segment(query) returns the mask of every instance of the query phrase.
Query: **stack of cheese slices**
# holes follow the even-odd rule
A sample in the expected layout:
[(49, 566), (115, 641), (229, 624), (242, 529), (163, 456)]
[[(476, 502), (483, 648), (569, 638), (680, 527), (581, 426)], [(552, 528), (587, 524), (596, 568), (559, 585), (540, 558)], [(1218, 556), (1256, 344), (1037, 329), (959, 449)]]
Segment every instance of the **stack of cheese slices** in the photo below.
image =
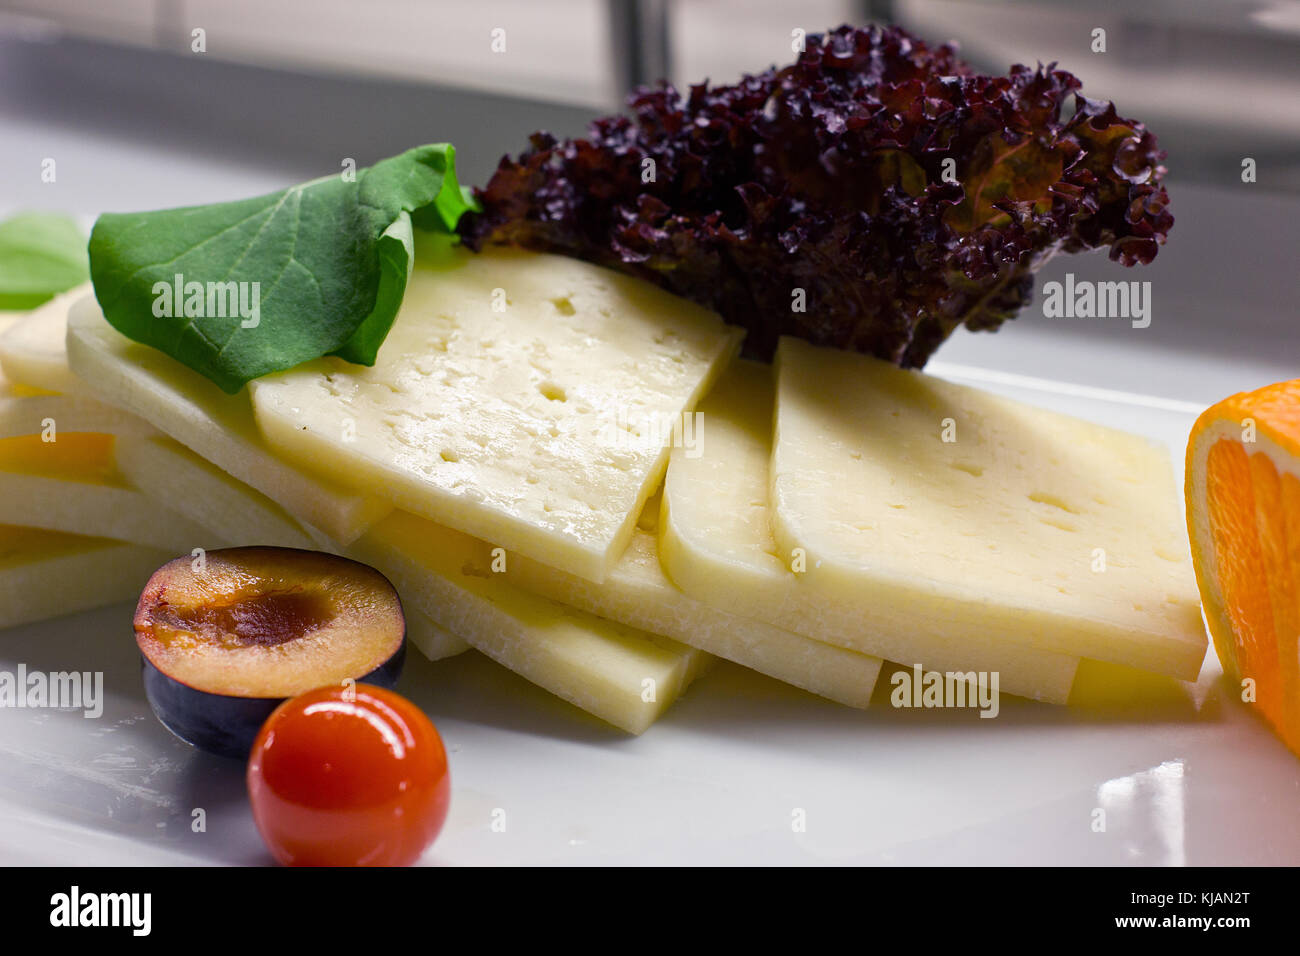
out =
[[(128, 340), (106, 322), (87, 286), (17, 320), (0, 341), (6, 378), (0, 519), (4, 529), (2, 578), (7, 624), (131, 597), (157, 563), (195, 548), (266, 544), (337, 551), (378, 567), (401, 593), (413, 642), (433, 660), (473, 647), (548, 690), (631, 734), (647, 729), (716, 654), (844, 705), (866, 707), (884, 660), (975, 680), (997, 672), (1001, 692), (1065, 703), (1081, 659), (1105, 661), (1188, 680), (1196, 677), (1207, 646), (1166, 450), (1135, 437), (856, 356), (785, 340), (772, 367), (736, 358), (741, 334), (707, 311), (639, 281), (576, 260), (510, 249), (472, 254), (421, 241), (405, 301), (372, 369), (326, 358), (256, 381), (233, 397), (161, 353)], [(56, 441), (41, 441), (44, 419), (56, 424)]]
[(63, 329), (69, 304), (87, 294), (88, 286), (56, 298), (30, 313), (8, 313), (0, 321), (0, 459), (0, 628), (130, 599), (154, 566), (202, 532), (200, 528), (179, 514), (166, 512), (126, 480), (113, 461), (114, 441), (153, 432), (146, 423), (89, 397), (88, 389), (68, 371), (63, 343)]

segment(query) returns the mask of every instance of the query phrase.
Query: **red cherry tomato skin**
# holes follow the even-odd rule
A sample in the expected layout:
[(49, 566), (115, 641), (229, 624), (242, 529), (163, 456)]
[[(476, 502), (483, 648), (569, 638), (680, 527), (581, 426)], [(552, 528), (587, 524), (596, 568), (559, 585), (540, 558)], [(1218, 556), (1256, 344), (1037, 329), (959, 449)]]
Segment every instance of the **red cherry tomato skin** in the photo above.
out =
[(280, 864), (300, 866), (406, 866), (415, 862), (440, 833), (450, 804), (450, 780), (445, 749), (436, 728), (414, 704), (394, 692), (360, 683), (352, 688), (325, 687), (286, 701), (273, 712), (257, 736), (248, 762), (247, 781), (254, 820), (272, 854)]

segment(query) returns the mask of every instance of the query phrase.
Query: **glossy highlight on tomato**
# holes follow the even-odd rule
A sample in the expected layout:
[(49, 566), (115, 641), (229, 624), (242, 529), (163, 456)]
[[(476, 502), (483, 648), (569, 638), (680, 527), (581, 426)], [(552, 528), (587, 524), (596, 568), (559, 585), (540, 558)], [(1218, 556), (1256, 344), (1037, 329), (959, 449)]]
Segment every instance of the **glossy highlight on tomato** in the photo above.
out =
[(367, 684), (316, 689), (285, 702), (270, 716), (256, 738), (248, 764), (247, 781), (255, 822), (276, 861), (289, 866), (401, 866), (413, 864), (436, 838), (445, 821), (450, 801), (450, 780), (445, 749), (436, 728), (418, 707), (394, 692)]

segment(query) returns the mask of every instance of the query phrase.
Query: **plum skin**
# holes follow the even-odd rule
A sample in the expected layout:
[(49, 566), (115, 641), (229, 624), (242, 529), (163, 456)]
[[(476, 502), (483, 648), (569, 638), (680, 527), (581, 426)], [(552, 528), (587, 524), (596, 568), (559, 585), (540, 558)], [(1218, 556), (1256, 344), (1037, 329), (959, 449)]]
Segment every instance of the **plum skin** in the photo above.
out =
[[(146, 696), (152, 711), (163, 726), (182, 741), (214, 755), (241, 760), (247, 759), (259, 730), (278, 706), (290, 698), (254, 698), (215, 694), (190, 687), (164, 674), (142, 654), (142, 672)], [(391, 690), (395, 688), (403, 668), (406, 654), (405, 638), (396, 652), (375, 670), (357, 679), (358, 684), (368, 684)]]

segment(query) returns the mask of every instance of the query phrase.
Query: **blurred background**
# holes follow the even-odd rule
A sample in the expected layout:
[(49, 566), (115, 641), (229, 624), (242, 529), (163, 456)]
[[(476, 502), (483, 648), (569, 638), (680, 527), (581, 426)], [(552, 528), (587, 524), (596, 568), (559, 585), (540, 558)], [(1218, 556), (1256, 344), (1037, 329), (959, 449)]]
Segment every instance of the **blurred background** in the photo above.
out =
[[(957, 335), (939, 358), (1199, 401), (1300, 373), (1296, 339), (1300, 187), (1300, 2), (1285, 0), (803, 0), (65, 0), (0, 0), (0, 214), (31, 207), (70, 210), (88, 225), (100, 211), (211, 202), (255, 194), (336, 170), (345, 156), (363, 165), (422, 141), (456, 142), (465, 182), (483, 183), (503, 153), (518, 151), (536, 128), (573, 136), (597, 115), (617, 110), (631, 86), (665, 77), (682, 86), (705, 79), (721, 84), (791, 59), (795, 31), (818, 32), (843, 23), (896, 22), (933, 41), (958, 40), (965, 57), (982, 70), (1003, 74), (1011, 63), (1056, 62), (1082, 77), (1087, 95), (1115, 100), (1122, 114), (1146, 121), (1166, 149), (1176, 226), (1154, 265), (1126, 273), (1100, 255), (1055, 260), (1040, 281), (1072, 271), (1081, 278), (1152, 279), (1156, 306), (1151, 329), (1132, 330), (1122, 322), (1069, 324), (1045, 319), (1035, 304), (998, 336)], [(1255, 160), (1256, 182), (1241, 180), (1245, 159)], [(43, 161), (58, 163), (53, 183), (41, 177)]]

